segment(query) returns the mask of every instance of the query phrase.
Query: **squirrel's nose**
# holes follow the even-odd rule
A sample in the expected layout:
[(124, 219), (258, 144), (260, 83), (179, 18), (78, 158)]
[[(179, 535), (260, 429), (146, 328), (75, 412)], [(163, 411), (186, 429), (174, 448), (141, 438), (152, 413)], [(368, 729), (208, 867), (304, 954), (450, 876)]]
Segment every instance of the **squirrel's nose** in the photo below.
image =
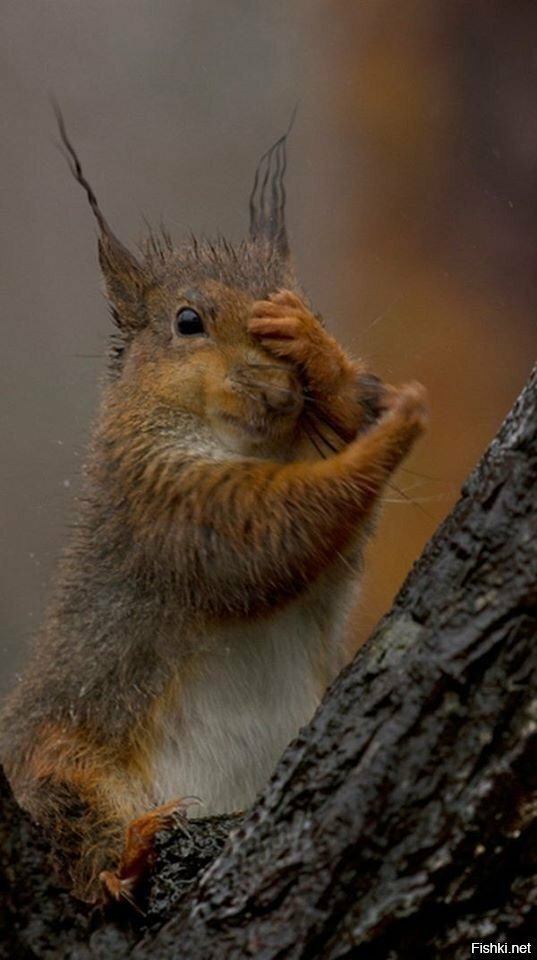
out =
[(291, 414), (299, 405), (299, 395), (296, 389), (293, 389), (287, 385), (272, 382), (264, 384), (260, 392), (261, 397), (267, 409), (273, 413), (282, 414)]
[(272, 413), (281, 415), (290, 414), (301, 409), (303, 400), (303, 394), (301, 386), (292, 371), (285, 368), (270, 364), (251, 364), (237, 365), (229, 372), (231, 381), (247, 390), (251, 394), (258, 397), (268, 411)]

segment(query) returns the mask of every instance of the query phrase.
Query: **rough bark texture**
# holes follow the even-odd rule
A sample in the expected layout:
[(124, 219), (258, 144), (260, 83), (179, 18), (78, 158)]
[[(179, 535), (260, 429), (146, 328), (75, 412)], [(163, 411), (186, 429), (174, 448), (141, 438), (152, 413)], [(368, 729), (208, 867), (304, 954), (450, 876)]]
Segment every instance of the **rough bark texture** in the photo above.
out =
[(255, 958), (259, 960), (424, 957), (468, 958), (472, 941), (529, 942), (532, 907), (536, 906), (537, 685), (536, 605), (537, 565), (534, 482), (537, 475), (537, 378), (534, 374), (489, 450), (464, 487), (461, 500), (426, 549), (379, 629), (333, 686), (311, 724), (286, 751), (264, 795), (231, 836), (221, 855), (192, 888), (192, 877), (214, 859), (230, 823), (203, 821), (161, 839), (159, 868), (154, 878), (146, 918), (88, 917), (47, 878), (44, 843), (4, 791), (0, 883), (11, 885), (5, 903), (3, 956), (83, 958), (133, 956), (137, 958)]

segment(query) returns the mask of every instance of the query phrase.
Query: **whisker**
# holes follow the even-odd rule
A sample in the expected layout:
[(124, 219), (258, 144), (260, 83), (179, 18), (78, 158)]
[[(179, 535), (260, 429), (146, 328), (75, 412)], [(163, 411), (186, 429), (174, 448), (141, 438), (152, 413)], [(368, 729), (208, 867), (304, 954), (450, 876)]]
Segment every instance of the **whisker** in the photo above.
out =
[(421, 479), (428, 480), (436, 482), (443, 482), (443, 478), (426, 474), (419, 472), (419, 473), (408, 468), (403, 466), (399, 468), (402, 471)]
[(413, 497), (409, 498), (407, 497), (403, 499), (399, 498), (392, 498), (384, 497), (382, 502), (389, 503), (417, 505), (422, 503), (435, 502), (435, 503), (444, 502), (449, 498), (443, 495), (439, 495), (437, 496), (415, 498)]
[(267, 386), (270, 386), (270, 388), (288, 394), (295, 393), (292, 388), (251, 379), (249, 378), (246, 384), (239, 380), (235, 381), (237, 386), (242, 387), (246, 393), (245, 387), (248, 386), (261, 389), (261, 390)]
[(265, 384), (265, 383), (253, 380), (249, 380), (248, 385), (259, 388), (261, 391), (265, 386), (269, 385), (271, 390), (274, 390), (285, 393), (289, 395), (295, 392), (290, 388), (276, 385), (272, 384)]
[(259, 398), (254, 394), (247, 390), (241, 385), (242, 392), (250, 399), (254, 401), (254, 402), (258, 402)]
[(395, 306), (399, 305), (406, 295), (406, 290), (408, 283), (408, 278), (403, 285), (403, 289), (395, 296), (392, 299), (385, 308), (374, 318), (372, 322), (363, 329), (362, 334), (366, 333), (376, 326), (380, 322), (385, 319), (388, 314), (392, 311)]
[(401, 294), (395, 298), (388, 306), (387, 308), (375, 317), (375, 319), (362, 331), (363, 335), (372, 329), (380, 322), (385, 319), (390, 312), (398, 303), (402, 298)]
[(323, 460), (327, 459), (326, 455), (322, 449), (318, 444), (315, 438), (306, 428), (306, 435), (314, 448)]
[(408, 494), (415, 490), (420, 489), (427, 485), (429, 483), (425, 480), (415, 479), (414, 481), (406, 484), (405, 488), (405, 492)]
[[(248, 364), (249, 368), (266, 369), (275, 369), (282, 370), (278, 365), (256, 364)], [(280, 386), (271, 384), (271, 389), (276, 390), (290, 394), (294, 392), (293, 388)], [(303, 401), (311, 403), (318, 403), (315, 399), (307, 394), (306, 392), (302, 391)], [(249, 380), (249, 384), (253, 386), (258, 387), (261, 389), (266, 385), (261, 381)]]
[(308, 387), (305, 387), (303, 391), (304, 400), (318, 407), (322, 407), (322, 400), (316, 397), (312, 396), (310, 392)]
[(434, 517), (426, 510), (422, 507), (421, 503), (408, 496), (404, 491), (391, 481), (385, 480), (386, 486), (398, 493), (406, 503), (412, 504), (430, 520), (434, 520)]
[(283, 369), (281, 364), (273, 364), (262, 362), (254, 363), (256, 362), (251, 362), (247, 364), (248, 369), (261, 369), (265, 370), (270, 369), (276, 369), (280, 371)]
[[(308, 418), (308, 423), (311, 428), (314, 432), (320, 441), (324, 443), (333, 453), (337, 453), (341, 451), (330, 441), (328, 440), (320, 430), (315, 422), (310, 418)], [(336, 434), (337, 436), (337, 431), (334, 431)], [(325, 424), (328, 426), (330, 424)]]
[(356, 570), (344, 555), (340, 553), (337, 549), (335, 552), (340, 561), (344, 564), (353, 575), (357, 574)]
[(120, 897), (127, 901), (132, 908), (143, 917), (145, 917), (147, 912), (143, 910), (136, 901), (133, 895), (125, 889), (121, 889), (120, 893)]
[[(323, 412), (324, 414), (317, 413), (317, 419), (323, 424), (327, 426), (344, 445), (347, 445), (348, 441), (343, 435), (338, 428), (327, 416), (325, 412)], [(327, 442), (325, 438), (325, 442)]]

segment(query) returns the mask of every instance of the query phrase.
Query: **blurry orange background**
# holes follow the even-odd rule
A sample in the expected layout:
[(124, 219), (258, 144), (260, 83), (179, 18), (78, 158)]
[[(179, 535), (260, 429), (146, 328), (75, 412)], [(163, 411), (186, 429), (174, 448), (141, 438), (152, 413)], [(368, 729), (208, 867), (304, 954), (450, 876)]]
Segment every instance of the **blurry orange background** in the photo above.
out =
[(365, 588), (356, 617), (359, 637), (363, 639), (387, 607), (421, 548), (457, 498), (462, 481), (486, 447), (526, 379), (537, 351), (537, 176), (537, 7), (531, 3), (445, 2), (377, 0), (373, 3), (334, 3), (330, 11), (341, 15), (320, 25), (324, 42), (331, 36), (331, 62), (338, 65), (323, 100), (329, 121), (329, 141), (347, 143), (361, 174), (356, 179), (350, 166), (340, 170), (338, 206), (345, 206), (345, 242), (338, 247), (332, 266), (343, 339), (370, 360), (374, 369), (390, 380), (420, 379), (429, 388), (432, 412), (431, 431), (395, 479), (396, 488), (389, 491), (378, 534), (369, 551)]

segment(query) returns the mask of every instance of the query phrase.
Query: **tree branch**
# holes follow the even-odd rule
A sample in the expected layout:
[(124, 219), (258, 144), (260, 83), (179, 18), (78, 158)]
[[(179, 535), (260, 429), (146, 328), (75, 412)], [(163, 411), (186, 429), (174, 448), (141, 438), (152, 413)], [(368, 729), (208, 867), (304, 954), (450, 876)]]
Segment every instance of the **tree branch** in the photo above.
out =
[[(286, 751), (265, 792), (202, 879), (182, 898), (174, 891), (177, 872), (185, 868), (180, 846), (193, 842), (179, 833), (161, 839), (161, 861), (152, 885), (147, 931), (132, 953), (137, 958), (185, 958), (324, 958), (468, 957), (472, 940), (529, 941), (529, 908), (537, 902), (532, 876), (536, 846), (535, 810), (531, 805), (537, 771), (536, 647), (535, 642), (537, 563), (533, 481), (537, 473), (537, 376), (535, 372), (497, 436), (464, 487), (460, 502), (433, 538), (402, 589), (389, 615), (333, 686), (310, 725)], [(55, 925), (56, 957), (125, 956), (142, 929), (97, 919), (92, 935), (71, 905), (69, 943), (64, 925), (66, 896), (58, 893), (51, 905), (49, 885), (46, 894)], [(21, 899), (19, 945), (30, 948), (36, 898)], [(10, 840), (13, 859), (23, 861), (33, 840), (19, 826)], [(8, 822), (31, 830), (24, 817), (11, 810)], [(34, 884), (43, 867), (34, 862), (29, 869)], [(38, 887), (34, 895), (40, 903), (46, 891)]]

